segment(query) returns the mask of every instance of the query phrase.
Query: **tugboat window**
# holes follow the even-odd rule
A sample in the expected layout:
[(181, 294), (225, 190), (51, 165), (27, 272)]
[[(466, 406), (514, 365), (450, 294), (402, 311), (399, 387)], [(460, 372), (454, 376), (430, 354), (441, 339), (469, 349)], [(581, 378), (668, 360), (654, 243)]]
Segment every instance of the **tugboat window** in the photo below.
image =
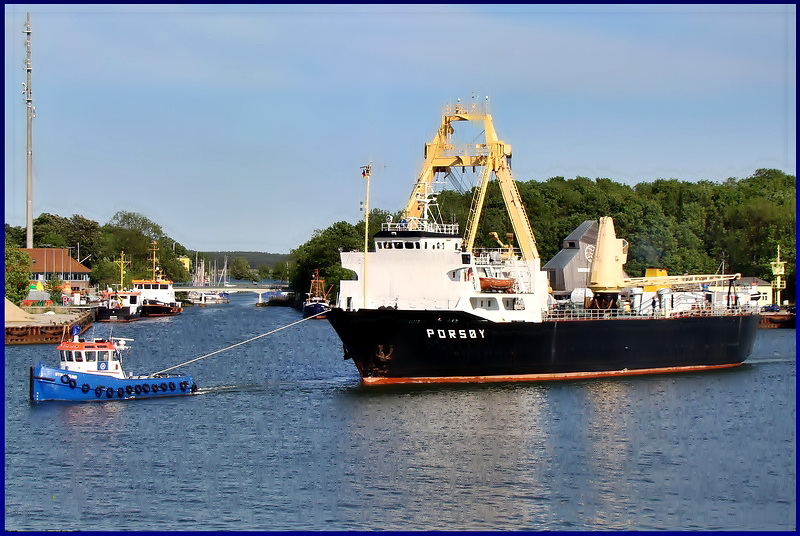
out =
[(109, 361), (109, 352), (107, 351), (99, 351), (98, 354), (98, 361), (102, 361), (101, 362), (105, 361)]
[(85, 352), (86, 362), (95, 362), (96, 360), (96, 356), (97, 352), (95, 351), (87, 351)]
[(65, 351), (65, 357), (67, 362), (72, 362), (73, 360), (73, 358), (72, 351)]
[(74, 357), (76, 362), (82, 362), (83, 360), (82, 352), (80, 351), (75, 351), (74, 353)]

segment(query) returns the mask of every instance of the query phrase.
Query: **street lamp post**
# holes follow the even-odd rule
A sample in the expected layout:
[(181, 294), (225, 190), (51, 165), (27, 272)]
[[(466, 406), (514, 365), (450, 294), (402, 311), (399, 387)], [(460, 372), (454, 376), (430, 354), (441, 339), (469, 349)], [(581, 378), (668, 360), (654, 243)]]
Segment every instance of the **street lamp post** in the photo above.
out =
[(362, 167), (362, 175), (366, 180), (366, 193), (364, 210), (365, 216), (364, 241), (363, 294), (363, 302), (362, 307), (366, 309), (367, 301), (367, 270), (369, 227), (369, 195), (371, 171), (371, 164)]

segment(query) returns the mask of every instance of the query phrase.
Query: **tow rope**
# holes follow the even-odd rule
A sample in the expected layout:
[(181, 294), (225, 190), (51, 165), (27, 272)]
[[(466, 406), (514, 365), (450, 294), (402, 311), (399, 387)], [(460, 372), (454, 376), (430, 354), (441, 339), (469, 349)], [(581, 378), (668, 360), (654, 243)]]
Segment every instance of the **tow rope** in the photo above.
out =
[(321, 311), (321, 312), (302, 319), (268, 332), (224, 348), (215, 351), (205, 355), (195, 358), (185, 362), (151, 374), (148, 377), (154, 377), (174, 369), (228, 350), (266, 336), (273, 334), (282, 330), (318, 316), (325, 313), (327, 311)]

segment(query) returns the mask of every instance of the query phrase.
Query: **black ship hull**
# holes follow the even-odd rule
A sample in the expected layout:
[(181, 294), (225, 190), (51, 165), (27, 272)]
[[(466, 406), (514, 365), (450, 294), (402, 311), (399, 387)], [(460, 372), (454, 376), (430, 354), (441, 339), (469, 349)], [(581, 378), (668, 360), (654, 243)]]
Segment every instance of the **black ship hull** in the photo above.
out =
[(138, 310), (132, 313), (130, 307), (113, 308), (103, 307), (97, 307), (95, 314), (95, 322), (128, 322), (138, 320), (141, 318)]
[(759, 321), (759, 315), (692, 316), (667, 318), (627, 318), (496, 323), (460, 311), (408, 311), (388, 309), (351, 311), (334, 308), (326, 316), (343, 343), (346, 358), (352, 358), (365, 384), (402, 383), (545, 380), (671, 372), (731, 367), (742, 364), (751, 353)]
[(154, 300), (145, 300), (140, 308), (140, 313), (142, 317), (174, 316), (182, 313), (183, 307), (176, 303), (172, 304), (167, 304), (162, 302), (158, 302)]

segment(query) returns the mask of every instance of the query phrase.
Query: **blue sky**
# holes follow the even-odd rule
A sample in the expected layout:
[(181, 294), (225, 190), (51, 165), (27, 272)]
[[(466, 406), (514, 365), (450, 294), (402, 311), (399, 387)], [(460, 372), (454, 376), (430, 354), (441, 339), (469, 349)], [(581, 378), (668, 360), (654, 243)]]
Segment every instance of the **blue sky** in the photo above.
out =
[(606, 178), (631, 185), (663, 178), (722, 181), (730, 177), (745, 178), (761, 167), (796, 173), (796, 13), (794, 5), (456, 5), (246, 5), (14, 5), (5, 5), (5, 223), (25, 226), (26, 120), (22, 89), (25, 54), (23, 30), (26, 12), (31, 11), (34, 118), (33, 137), (34, 217), (45, 211), (67, 217), (76, 213), (104, 224), (119, 210), (139, 212), (160, 225), (165, 233), (189, 249), (203, 251), (242, 250), (287, 253), (336, 221), (358, 222), (365, 189), (359, 166), (373, 163), (369, 207), (395, 211), (404, 207), (422, 163), (424, 144), (434, 136), (444, 104), (489, 96), (497, 135), (512, 146), (515, 179), (544, 181), (552, 176)]

